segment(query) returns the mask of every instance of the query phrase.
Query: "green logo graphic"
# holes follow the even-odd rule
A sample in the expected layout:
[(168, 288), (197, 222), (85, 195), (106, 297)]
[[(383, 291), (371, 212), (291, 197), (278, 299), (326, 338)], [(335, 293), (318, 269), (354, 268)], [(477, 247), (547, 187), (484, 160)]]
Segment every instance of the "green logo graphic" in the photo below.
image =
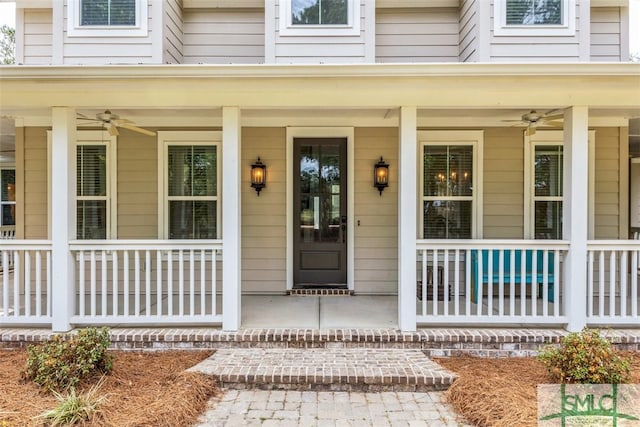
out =
[(612, 389), (611, 393), (603, 394), (601, 393), (589, 392), (574, 394), (567, 394), (566, 389), (566, 384), (560, 384), (560, 400), (561, 398), (560, 412), (540, 417), (540, 421), (559, 419), (562, 427), (566, 426), (567, 419), (573, 417), (597, 417), (603, 419), (610, 419), (613, 427), (618, 427), (618, 420), (625, 420), (636, 421), (640, 419), (632, 415), (618, 412), (619, 394), (617, 384), (611, 384)]

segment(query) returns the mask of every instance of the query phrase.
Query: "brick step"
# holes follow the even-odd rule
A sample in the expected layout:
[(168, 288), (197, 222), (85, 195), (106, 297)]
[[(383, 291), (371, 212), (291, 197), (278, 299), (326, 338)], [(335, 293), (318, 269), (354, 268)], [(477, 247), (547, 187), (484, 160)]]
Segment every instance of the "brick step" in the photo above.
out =
[(312, 349), (272, 348), (219, 349), (219, 351), (189, 370), (210, 375), (224, 388), (241, 389), (327, 390), (336, 391), (422, 391), (445, 390), (454, 382), (455, 375), (427, 357), (422, 351), (409, 349), (373, 349), (369, 348), (347, 349), (316, 348)]

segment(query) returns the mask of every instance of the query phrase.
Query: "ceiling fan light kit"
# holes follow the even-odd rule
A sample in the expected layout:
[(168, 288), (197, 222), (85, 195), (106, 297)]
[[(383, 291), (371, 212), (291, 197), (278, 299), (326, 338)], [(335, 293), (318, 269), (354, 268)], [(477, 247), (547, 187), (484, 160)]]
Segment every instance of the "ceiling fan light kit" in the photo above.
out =
[(564, 124), (559, 120), (563, 120), (563, 114), (555, 113), (559, 110), (554, 109), (544, 113), (537, 112), (536, 110), (532, 110), (522, 115), (520, 120), (503, 120), (503, 122), (517, 122), (512, 126), (526, 125), (525, 136), (531, 136), (535, 135), (537, 127), (541, 125), (562, 128)]

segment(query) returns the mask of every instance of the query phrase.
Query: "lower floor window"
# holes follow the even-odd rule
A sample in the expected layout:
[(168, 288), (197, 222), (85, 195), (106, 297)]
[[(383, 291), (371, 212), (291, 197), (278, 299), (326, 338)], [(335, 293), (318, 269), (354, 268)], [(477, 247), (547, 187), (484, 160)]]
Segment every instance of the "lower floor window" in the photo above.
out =
[(0, 169), (0, 206), (1, 210), (0, 215), (0, 226), (4, 226), (15, 225), (15, 169)]
[(536, 145), (534, 160), (534, 189), (533, 193), (534, 215), (534, 238), (539, 239), (562, 239), (562, 233), (563, 165), (563, 145)]

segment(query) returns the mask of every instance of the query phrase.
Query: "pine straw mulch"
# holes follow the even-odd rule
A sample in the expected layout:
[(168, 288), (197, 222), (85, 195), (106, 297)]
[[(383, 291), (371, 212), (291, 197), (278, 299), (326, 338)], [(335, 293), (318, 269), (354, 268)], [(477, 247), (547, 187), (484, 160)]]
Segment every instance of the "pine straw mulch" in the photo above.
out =
[[(201, 374), (184, 372), (211, 354), (203, 351), (179, 352), (121, 352), (113, 352), (115, 357), (112, 372), (105, 376), (105, 381), (98, 394), (107, 396), (107, 401), (100, 406), (99, 411), (88, 424), (92, 426), (188, 426), (193, 424), (204, 410), (209, 398), (220, 393), (211, 378)], [(20, 373), (24, 368), (26, 360), (26, 352), (22, 350), (0, 350), (0, 426), (36, 426), (40, 424), (33, 419), (39, 414), (56, 406), (56, 399), (33, 382), (25, 382), (21, 380)], [(91, 384), (83, 384), (78, 391), (86, 390)]]
[[(532, 358), (513, 358), (495, 359), (471, 357), (454, 357), (452, 358), (436, 358), (438, 363), (457, 374), (458, 378), (446, 393), (447, 401), (470, 423), (477, 426), (506, 427), (537, 426), (537, 405), (536, 388), (538, 384), (552, 382), (542, 364)], [(632, 383), (640, 383), (640, 353), (624, 353), (624, 357), (631, 357)]]

